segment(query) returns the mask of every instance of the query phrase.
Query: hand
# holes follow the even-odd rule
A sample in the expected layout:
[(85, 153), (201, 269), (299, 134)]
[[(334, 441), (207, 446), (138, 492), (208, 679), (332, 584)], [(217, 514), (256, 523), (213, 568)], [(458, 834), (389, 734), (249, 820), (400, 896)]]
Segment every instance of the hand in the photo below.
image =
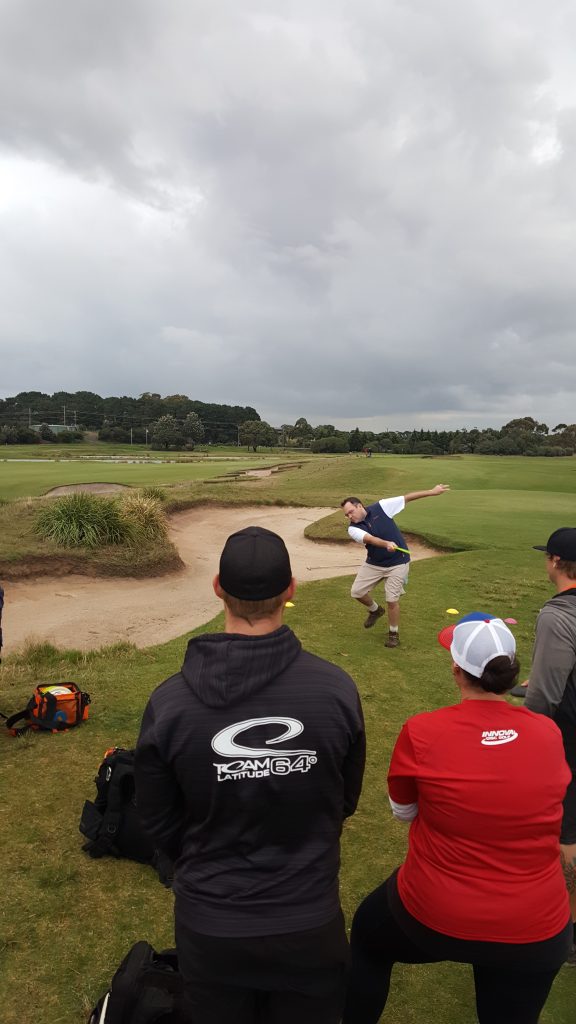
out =
[(385, 546), (387, 551), (390, 552), (394, 552), (397, 548), (398, 547), (396, 543), (392, 542), (385, 542)]
[(430, 491), (431, 495), (438, 495), (450, 490), (450, 485), (442, 484), (438, 484)]
[(527, 679), (520, 684), (520, 685), (524, 687), (527, 687), (529, 684), (529, 679)]

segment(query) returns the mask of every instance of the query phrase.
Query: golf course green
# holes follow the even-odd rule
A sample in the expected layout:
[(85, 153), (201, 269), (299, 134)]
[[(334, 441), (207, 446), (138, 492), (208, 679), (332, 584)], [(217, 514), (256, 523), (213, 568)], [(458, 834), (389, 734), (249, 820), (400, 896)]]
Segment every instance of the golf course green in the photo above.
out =
[[(346, 539), (346, 524), (338, 504), (351, 494), (367, 501), (447, 482), (451, 493), (410, 504), (397, 520), (403, 532), (418, 535), (444, 551), (443, 556), (415, 563), (402, 605), (401, 644), (397, 650), (384, 649), (384, 625), (364, 631), (362, 610), (350, 599), (350, 576), (301, 585), (285, 617), (307, 649), (340, 665), (355, 679), (362, 696), (368, 736), (368, 763), (359, 811), (345, 826), (342, 850), (341, 894), (348, 922), (359, 901), (405, 857), (406, 827), (391, 818), (385, 778), (392, 746), (404, 721), (412, 714), (456, 702), (448, 654), (436, 642), (437, 631), (452, 620), (446, 609), (481, 610), (513, 619), (524, 679), (529, 673), (531, 648), (537, 611), (550, 594), (542, 553), (532, 550), (561, 525), (576, 525), (576, 459), (466, 457), (348, 456), (307, 459), (302, 466), (269, 477), (214, 483), (211, 463), (195, 465), (102, 466), (79, 464), (0, 464), (0, 497), (17, 498), (71, 482), (114, 482), (178, 487), (178, 500), (188, 506), (204, 503), (304, 505), (335, 508), (335, 513), (306, 531), (317, 540)], [(4, 808), (2, 873), (13, 880), (2, 904), (2, 970), (0, 974), (1, 1024), (78, 1024), (105, 990), (117, 965), (133, 943), (144, 938), (160, 949), (173, 945), (172, 899), (150, 869), (129, 861), (91, 860), (82, 851), (78, 823), (84, 800), (94, 798), (93, 778), (106, 748), (134, 745), (143, 708), (153, 687), (179, 668), (188, 636), (155, 647), (152, 635), (149, 648), (138, 650), (127, 643), (91, 652), (59, 651), (46, 643), (5, 659), (0, 667), (0, 710), (6, 715), (24, 706), (37, 682), (73, 680), (92, 695), (89, 723), (64, 734), (1, 739), (0, 799)], [(449, 963), (414, 967), (397, 965), (385, 1024), (472, 1024), (476, 1020), (471, 968)], [(543, 1024), (575, 1024), (576, 972), (562, 968), (541, 1018)], [(17, 515), (21, 503), (11, 502), (2, 509), (3, 516)], [(8, 644), (10, 588), (6, 583), (6, 640)], [(221, 616), (195, 632), (221, 629)]]

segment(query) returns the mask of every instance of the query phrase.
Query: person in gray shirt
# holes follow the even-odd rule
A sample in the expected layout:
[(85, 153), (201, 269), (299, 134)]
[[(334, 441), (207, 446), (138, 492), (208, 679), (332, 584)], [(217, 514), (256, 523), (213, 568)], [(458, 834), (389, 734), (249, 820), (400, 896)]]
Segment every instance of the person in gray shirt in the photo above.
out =
[[(561, 838), (561, 859), (569, 894), (573, 919), (576, 923), (576, 528), (564, 527), (553, 532), (546, 544), (535, 548), (546, 552), (546, 566), (548, 577), (556, 589), (556, 593), (543, 607), (538, 616), (531, 671), (524, 705), (530, 710), (552, 717), (562, 732), (566, 758), (573, 776), (565, 797)], [(568, 963), (576, 967), (576, 928), (575, 924), (575, 941)]]

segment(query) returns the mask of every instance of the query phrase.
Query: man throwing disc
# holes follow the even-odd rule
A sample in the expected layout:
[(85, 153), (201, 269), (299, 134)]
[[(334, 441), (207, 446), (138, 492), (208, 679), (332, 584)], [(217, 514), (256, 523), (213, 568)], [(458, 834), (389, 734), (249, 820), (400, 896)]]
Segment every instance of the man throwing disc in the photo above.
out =
[(371, 628), (384, 613), (384, 608), (375, 603), (371, 591), (383, 579), (389, 619), (389, 634), (384, 646), (391, 648), (399, 646), (399, 600), (403, 593), (408, 576), (410, 557), (405, 540), (393, 519), (404, 509), (406, 503), (417, 499), (441, 495), (450, 488), (447, 484), (438, 484), (433, 489), (414, 492), (401, 496), (384, 498), (366, 508), (358, 497), (348, 497), (340, 503), (349, 524), (348, 533), (353, 540), (366, 546), (367, 558), (357, 575), (351, 589), (351, 596), (367, 607), (369, 613), (364, 623), (365, 628)]

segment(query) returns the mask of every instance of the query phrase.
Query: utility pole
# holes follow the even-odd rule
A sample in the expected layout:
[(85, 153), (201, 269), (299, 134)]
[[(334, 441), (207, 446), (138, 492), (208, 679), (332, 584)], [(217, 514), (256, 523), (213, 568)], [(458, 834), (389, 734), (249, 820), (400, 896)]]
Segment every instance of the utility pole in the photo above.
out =
[(131, 425), (130, 430), (130, 443), (132, 446), (133, 442), (133, 429)]
[(146, 448), (148, 445), (148, 429), (146, 426), (145, 431), (145, 440)]
[(66, 426), (66, 407), (64, 404), (63, 409), (63, 425)]

